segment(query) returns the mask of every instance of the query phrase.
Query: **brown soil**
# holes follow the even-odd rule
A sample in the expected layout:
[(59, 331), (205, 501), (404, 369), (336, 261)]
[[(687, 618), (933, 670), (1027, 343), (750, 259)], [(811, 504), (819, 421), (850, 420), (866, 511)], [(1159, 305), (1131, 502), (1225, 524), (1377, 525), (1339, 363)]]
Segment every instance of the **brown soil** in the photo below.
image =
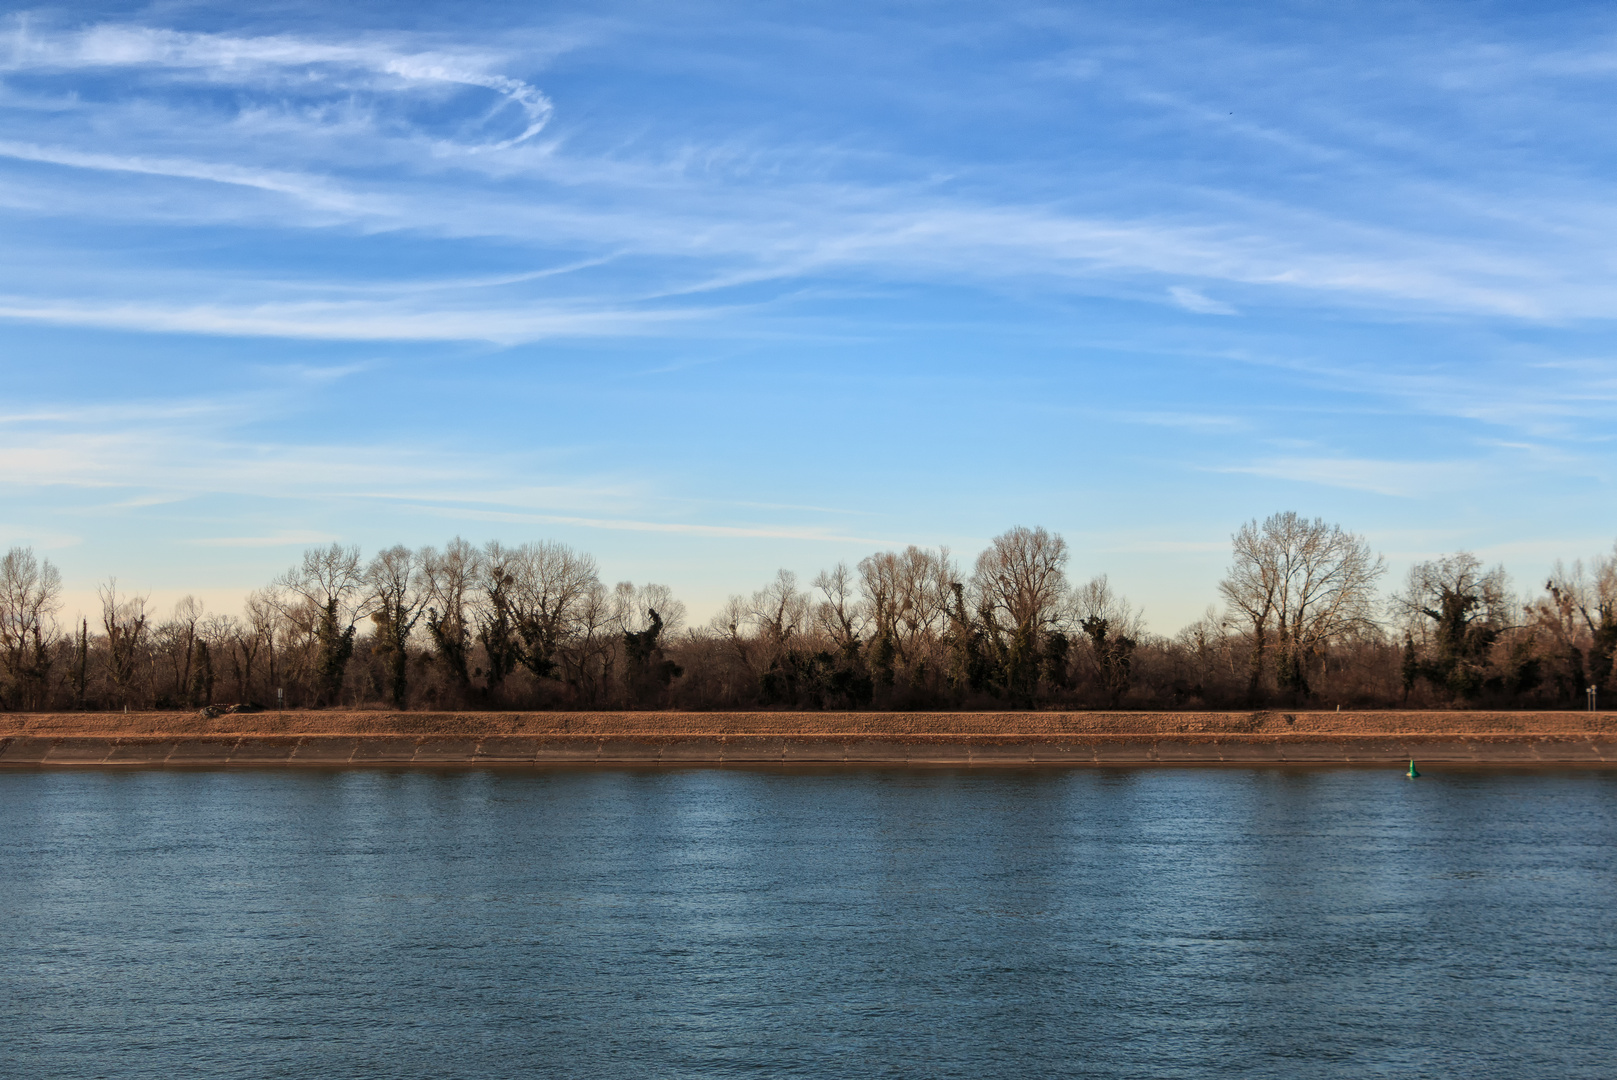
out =
[(446, 712), (442, 713), (326, 710), (228, 714), (209, 719), (193, 712), (0, 714), (0, 736), (112, 737), (202, 735), (736, 735), (740, 734), (897, 736), (1140, 735), (1194, 737), (1223, 734), (1254, 736), (1422, 734), (1441, 735), (1498, 734), (1588, 734), (1617, 732), (1617, 712), (1303, 711), (1125, 713), (1121, 712), (885, 713), (785, 712)]

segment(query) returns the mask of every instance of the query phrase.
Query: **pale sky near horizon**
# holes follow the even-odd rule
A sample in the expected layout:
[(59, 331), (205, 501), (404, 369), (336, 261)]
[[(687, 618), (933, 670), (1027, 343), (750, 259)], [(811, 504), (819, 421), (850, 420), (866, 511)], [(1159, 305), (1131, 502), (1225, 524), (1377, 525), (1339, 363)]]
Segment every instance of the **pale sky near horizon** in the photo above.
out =
[(1562, 3), (1025, 4), (280, 4), (11, 7), (0, 25), (0, 545), (28, 544), (61, 567), (76, 611), (109, 574), (164, 606), (188, 591), (227, 611), (315, 544), (557, 539), (597, 555), (606, 579), (667, 582), (699, 617), (787, 566), (801, 575), (890, 546), (947, 544), (965, 561), (1007, 526), (1042, 524), (1069, 539), (1074, 580), (1105, 572), (1167, 634), (1213, 603), (1232, 533), (1244, 520), (1290, 509), (1365, 533), (1399, 576), (1412, 560), (1465, 548), (1505, 564), (1522, 592), (1537, 587), (1555, 559), (1589, 558), (1612, 548), (1617, 272), (1617, 7)]

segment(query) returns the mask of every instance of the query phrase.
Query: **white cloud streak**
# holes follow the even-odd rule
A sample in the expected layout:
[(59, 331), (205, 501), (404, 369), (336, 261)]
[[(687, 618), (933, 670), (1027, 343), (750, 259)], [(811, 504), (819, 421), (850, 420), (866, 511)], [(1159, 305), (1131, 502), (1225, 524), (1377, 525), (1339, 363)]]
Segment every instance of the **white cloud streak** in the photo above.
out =
[[(508, 460), (464, 453), (419, 441), (354, 445), (250, 441), (235, 433), (249, 421), (262, 422), (288, 408), (274, 393), (215, 401), (131, 402), (119, 407), (56, 408), (0, 418), (0, 460), (7, 462), (0, 489), (14, 494), (69, 489), (110, 496), (95, 504), (93, 514), (117, 516), (130, 510), (217, 496), (296, 501), (305, 506), (365, 504), (456, 520), (568, 526), (583, 529), (734, 539), (783, 539), (881, 544), (891, 541), (854, 536), (821, 521), (757, 521), (759, 505), (654, 497), (645, 476), (584, 478), (547, 485), (533, 483), (536, 453)], [(251, 535), (193, 536), (182, 542), (192, 547), (248, 549), (323, 543), (340, 538), (319, 530), (291, 529)], [(775, 507), (845, 518), (852, 513), (819, 508)]]
[(346, 341), (455, 341), (482, 340), (504, 345), (553, 338), (617, 337), (666, 332), (680, 323), (702, 318), (706, 312), (700, 309), (644, 311), (602, 309), (541, 311), (506, 308), (413, 310), (391, 305), (356, 302), (264, 305), (214, 305), (180, 308), (151, 304), (76, 305), (32, 303), (16, 298), (0, 301), (0, 318), (52, 324), (169, 333)]
[[(787, 162), (816, 152), (790, 148), (690, 147), (674, 157), (568, 149), (578, 139), (538, 142), (555, 109), (541, 90), (502, 71), (513, 58), (496, 50), (411, 49), (403, 37), (345, 41), (191, 33), (122, 24), (55, 33), (18, 26), (0, 47), (0, 72), (61, 81), (108, 73), (148, 76), (115, 101), (72, 100), (70, 114), (88, 119), (48, 125), (56, 140), (15, 138), (0, 142), (0, 157), (68, 170), (216, 184), (281, 198), (291, 208), (278, 220), (262, 206), (238, 214), (297, 229), (395, 230), (582, 254), (578, 267), (635, 259), (639, 270), (611, 293), (564, 310), (515, 294), (486, 309), (460, 313), (426, 299), (384, 310), (322, 308), (322, 285), (311, 280), (282, 306), (244, 305), (216, 295), (182, 306), (170, 298), (91, 298), (13, 292), (0, 318), (166, 332), (370, 340), (477, 338), (505, 343), (571, 334), (640, 333), (673, 317), (631, 310), (635, 296), (667, 297), (825, 276), (1010, 284), (1152, 299), (1200, 314), (1231, 315), (1258, 303), (1344, 304), (1405, 315), (1474, 315), (1533, 320), (1606, 318), (1617, 294), (1606, 251), (1589, 249), (1588, 215), (1607, 203), (1591, 188), (1581, 210), (1563, 200), (1554, 230), (1518, 200), (1516, 218), (1532, 237), (1431, 230), (1181, 188), (1175, 214), (1087, 213), (1059, 201), (989, 201), (945, 194), (929, 180), (800, 178)], [(62, 215), (141, 221), (217, 223), (229, 206), (179, 189), (171, 194), (54, 190), (50, 178), (11, 177), (20, 204), (56, 205)], [(516, 122), (495, 132), (485, 111), (466, 131), (396, 113), (420, 96), (457, 88), (483, 92)], [(172, 89), (178, 83), (232, 88), (249, 103), (223, 115), (192, 107)], [(1134, 96), (1207, 119), (1215, 113), (1176, 94), (1142, 91)], [(704, 156), (753, 161), (749, 170), (696, 168)], [(1467, 212), (1495, 216), (1512, 208), (1493, 197)], [(351, 105), (362, 92), (389, 120)], [(162, 290), (162, 269), (145, 271), (141, 284)], [(1295, 142), (1263, 126), (1266, 139)]]
[(450, 507), (430, 507), (458, 520), (465, 519), (526, 524), (567, 525), (610, 531), (644, 532), (732, 539), (780, 539), (869, 544), (877, 546), (897, 544), (895, 540), (843, 535), (833, 529), (808, 526), (728, 525), (528, 513), (509, 511), (471, 509), (457, 505)]
[(193, 546), (233, 548), (257, 548), (327, 544), (341, 539), (334, 534), (303, 530), (282, 531), (268, 536), (193, 538), (182, 542)]
[(1232, 316), (1238, 314), (1237, 310), (1231, 305), (1212, 299), (1195, 289), (1184, 286), (1170, 286), (1168, 293), (1175, 303), (1189, 311), (1204, 314)]
[(363, 73), (383, 79), (385, 88), (443, 84), (482, 88), (493, 92), (519, 110), (524, 118), (521, 130), (507, 138), (465, 148), (476, 151), (505, 149), (531, 139), (543, 129), (554, 109), (549, 99), (531, 84), (488, 70), (497, 59), (486, 55), (401, 51), (381, 43), (332, 43), (285, 35), (254, 37), (179, 32), (143, 26), (103, 25), (65, 34), (37, 35), (20, 23), (8, 40), (9, 53), (0, 63), (0, 72), (74, 72), (96, 69), (160, 69), (173, 75), (185, 73), (217, 83), (291, 82), (300, 72), (304, 79)]
[(320, 207), (357, 213), (360, 209), (360, 200), (318, 177), (222, 164), (174, 159), (131, 157), (47, 147), (26, 143), (0, 140), (0, 157), (98, 171), (130, 173), (193, 180), (244, 187), (291, 196), (300, 201)]
[(1481, 465), (1468, 462), (1429, 462), (1327, 457), (1283, 457), (1258, 460), (1247, 464), (1213, 468), (1208, 471), (1244, 474), (1404, 498), (1428, 496), (1475, 484), (1482, 476)]

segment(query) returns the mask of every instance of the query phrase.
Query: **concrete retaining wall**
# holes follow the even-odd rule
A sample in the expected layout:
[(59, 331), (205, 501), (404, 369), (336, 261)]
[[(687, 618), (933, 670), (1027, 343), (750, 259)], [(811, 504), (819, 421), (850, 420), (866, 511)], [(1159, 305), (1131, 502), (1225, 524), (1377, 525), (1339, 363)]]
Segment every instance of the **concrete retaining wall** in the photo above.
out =
[(880, 737), (748, 734), (644, 736), (558, 735), (520, 736), (378, 735), (78, 737), (14, 736), (0, 739), (0, 767), (267, 767), (651, 765), (878, 765), (987, 767), (1294, 764), (1298, 765), (1391, 764), (1413, 759), (1426, 764), (1503, 765), (1577, 764), (1617, 766), (1617, 736), (1563, 735), (1399, 735), (1159, 737), (1154, 735), (1070, 736), (931, 736)]

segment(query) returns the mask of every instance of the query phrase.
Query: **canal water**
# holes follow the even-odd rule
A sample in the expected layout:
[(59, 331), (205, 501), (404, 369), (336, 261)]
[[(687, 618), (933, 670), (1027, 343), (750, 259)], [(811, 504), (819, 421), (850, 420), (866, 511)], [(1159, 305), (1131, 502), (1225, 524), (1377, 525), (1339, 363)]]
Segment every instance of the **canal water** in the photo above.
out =
[(1617, 772), (1479, 772), (1206, 768), (1137, 770), (68, 771), (0, 773), (0, 1075), (22, 1077), (1055, 1077), (1612, 1077), (1617, 1059)]

